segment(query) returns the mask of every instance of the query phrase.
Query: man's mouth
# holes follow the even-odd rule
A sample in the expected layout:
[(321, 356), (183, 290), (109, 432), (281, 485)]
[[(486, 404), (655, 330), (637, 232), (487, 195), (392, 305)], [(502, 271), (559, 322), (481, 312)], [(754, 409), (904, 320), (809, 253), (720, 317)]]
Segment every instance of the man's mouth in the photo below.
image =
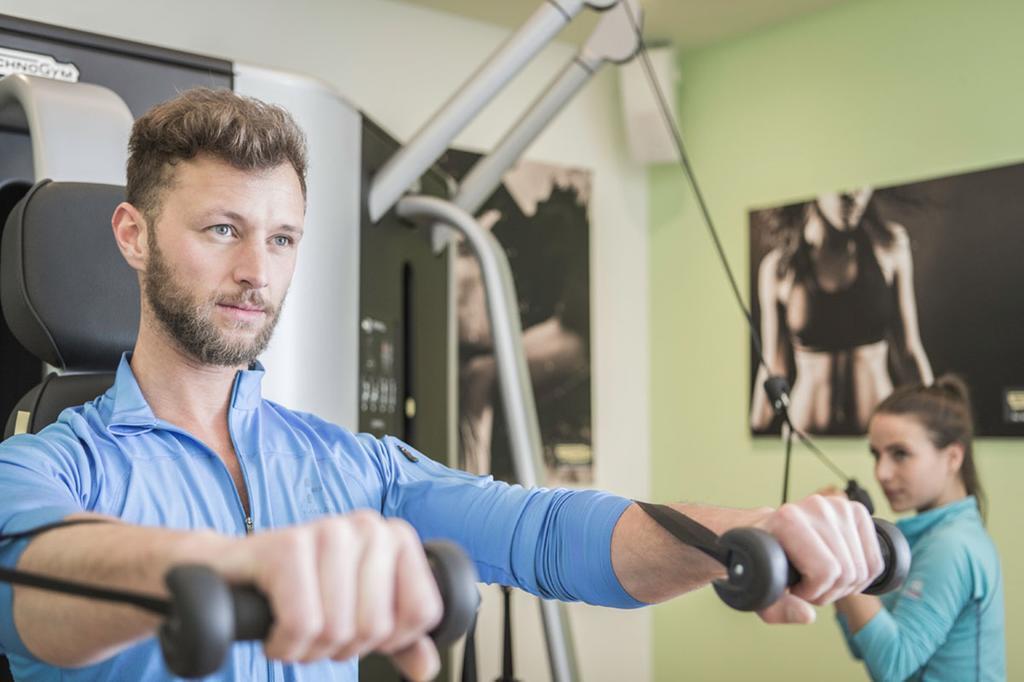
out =
[(242, 305), (226, 303), (222, 303), (221, 305), (227, 307), (249, 312), (264, 312), (264, 308), (260, 306)]
[(254, 320), (263, 317), (267, 310), (264, 306), (249, 304), (245, 304), (221, 302), (217, 306), (231, 317), (240, 320)]

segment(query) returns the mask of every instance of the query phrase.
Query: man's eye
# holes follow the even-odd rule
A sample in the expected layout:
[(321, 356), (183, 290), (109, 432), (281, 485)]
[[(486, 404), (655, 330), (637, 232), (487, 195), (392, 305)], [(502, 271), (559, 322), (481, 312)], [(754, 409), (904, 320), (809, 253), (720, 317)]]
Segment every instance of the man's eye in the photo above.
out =
[(209, 228), (213, 233), (219, 236), (230, 236), (233, 231), (232, 226), (224, 224), (214, 225)]
[(292, 238), (284, 235), (278, 235), (273, 238), (275, 246), (285, 247), (291, 245), (295, 242)]

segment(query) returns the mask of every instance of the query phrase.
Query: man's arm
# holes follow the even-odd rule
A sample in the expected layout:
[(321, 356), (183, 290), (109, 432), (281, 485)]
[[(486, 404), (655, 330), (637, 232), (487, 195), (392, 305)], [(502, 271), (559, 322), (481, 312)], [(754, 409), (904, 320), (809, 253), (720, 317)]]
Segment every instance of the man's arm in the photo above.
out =
[[(67, 519), (102, 518), (110, 523), (79, 525), (48, 531), (30, 542), (17, 563), (17, 569), (77, 582), (162, 597), (169, 596), (162, 577), (173, 566), (180, 563), (204, 561), (224, 539), (213, 533), (192, 533), (128, 525), (101, 515), (82, 513), (73, 515)], [(64, 667), (77, 667), (104, 660), (139, 640), (154, 635), (159, 624), (158, 617), (139, 608), (16, 585), (13, 600), (13, 619), (20, 639), (31, 654), (47, 663)]]
[[(731, 528), (750, 526), (768, 531), (777, 538), (802, 579), (785, 597), (761, 614), (767, 622), (812, 622), (815, 614), (809, 604), (827, 604), (840, 597), (863, 590), (884, 569), (873, 523), (865, 509), (844, 499), (815, 495), (798, 502), (784, 505), (777, 510), (768, 508), (748, 510), (678, 504), (670, 505), (720, 535)], [(612, 563), (623, 588), (637, 600), (649, 603), (661, 602), (725, 576), (725, 568), (703, 553), (679, 542), (635, 504), (624, 511), (612, 534)]]
[[(435, 649), (426, 634), (441, 618), (441, 601), (415, 531), (402, 521), (384, 519), (374, 512), (360, 511), (307, 524), (243, 537), (224, 536), (211, 532), (185, 532), (126, 525), (111, 519), (111, 523), (78, 525), (50, 531), (34, 539), (21, 555), (17, 568), (83, 583), (167, 596), (162, 577), (172, 565), (187, 562), (205, 563), (234, 583), (253, 584), (267, 595), (276, 619), (263, 649), (269, 658), (305, 662), (329, 657), (339, 661), (375, 650), (392, 656), (406, 676), (423, 680), (435, 675), (440, 663)], [(132, 608), (19, 586), (14, 592), (13, 619), (23, 645), (36, 657), (55, 666), (80, 666), (106, 659), (139, 640), (155, 634), (158, 619)]]
[[(667, 599), (706, 584), (724, 574), (724, 568), (699, 551), (683, 545), (627, 499), (596, 491), (526, 489), (448, 469), (397, 439), (364, 437), (364, 447), (380, 466), (385, 488), (383, 512), (410, 521), (424, 539), (440, 537), (459, 541), (475, 561), (482, 581), (516, 586), (547, 599), (578, 600), (591, 604), (628, 608)], [(774, 509), (743, 510), (679, 504), (673, 507), (720, 535), (731, 528), (753, 526), (773, 534), (803, 579), (761, 616), (768, 622), (811, 622), (816, 614), (808, 602), (820, 605), (864, 589), (884, 568), (873, 523), (864, 506), (842, 499), (817, 495)]]

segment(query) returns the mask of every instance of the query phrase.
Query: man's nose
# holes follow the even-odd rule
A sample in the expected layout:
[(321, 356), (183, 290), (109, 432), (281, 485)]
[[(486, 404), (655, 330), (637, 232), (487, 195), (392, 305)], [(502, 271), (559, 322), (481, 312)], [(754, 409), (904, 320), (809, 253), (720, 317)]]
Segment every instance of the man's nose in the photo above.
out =
[(269, 257), (264, 244), (259, 240), (253, 239), (246, 242), (239, 251), (235, 266), (234, 278), (236, 282), (243, 284), (252, 289), (260, 289), (266, 287), (269, 282)]

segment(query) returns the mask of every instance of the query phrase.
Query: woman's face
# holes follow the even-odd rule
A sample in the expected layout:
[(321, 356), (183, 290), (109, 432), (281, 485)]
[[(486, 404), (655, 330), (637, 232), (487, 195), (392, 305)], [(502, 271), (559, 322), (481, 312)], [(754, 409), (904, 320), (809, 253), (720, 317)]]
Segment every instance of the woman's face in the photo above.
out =
[(940, 449), (933, 444), (923, 425), (914, 416), (879, 413), (873, 416), (869, 424), (869, 448), (875, 460), (875, 475), (893, 510), (899, 512), (914, 510), (922, 511), (947, 504), (965, 495), (959, 473), (963, 457), (963, 448), (958, 442)]
[(821, 194), (817, 199), (818, 206), (822, 214), (837, 230), (852, 230), (861, 222), (874, 190), (866, 186), (856, 190), (840, 193), (836, 192)]

